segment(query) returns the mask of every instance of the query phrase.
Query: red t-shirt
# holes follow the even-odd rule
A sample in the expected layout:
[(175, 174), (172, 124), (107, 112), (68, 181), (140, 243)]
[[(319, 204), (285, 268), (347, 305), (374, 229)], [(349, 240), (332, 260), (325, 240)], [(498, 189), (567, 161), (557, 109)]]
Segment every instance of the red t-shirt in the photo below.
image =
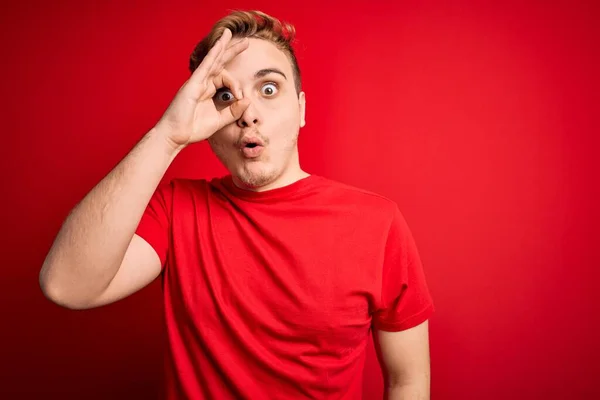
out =
[(163, 265), (162, 275), (168, 347), (166, 358), (166, 390), (168, 399), (283, 399), (316, 398), (360, 399), (362, 392), (363, 365), (371, 327), (389, 331), (405, 330), (426, 321), (434, 310), (425, 279), (421, 261), (411, 233), (395, 202), (382, 196), (313, 174), (287, 186), (263, 192), (246, 191), (237, 187), (229, 176), (209, 180), (176, 179), (158, 187), (136, 231), (155, 249)]

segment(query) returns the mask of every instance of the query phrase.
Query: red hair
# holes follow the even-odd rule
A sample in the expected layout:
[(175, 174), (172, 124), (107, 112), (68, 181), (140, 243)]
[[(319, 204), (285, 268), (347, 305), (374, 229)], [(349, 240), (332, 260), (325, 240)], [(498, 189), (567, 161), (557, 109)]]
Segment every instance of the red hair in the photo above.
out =
[(292, 46), (296, 34), (294, 26), (289, 23), (281, 21), (261, 11), (252, 10), (250, 11), (234, 11), (216, 22), (208, 35), (201, 40), (195, 47), (190, 57), (189, 64), (189, 68), (191, 72), (195, 71), (209, 51), (227, 28), (231, 31), (234, 37), (242, 38), (246, 37), (251, 38), (257, 38), (269, 41), (286, 54), (291, 63), (294, 76), (295, 86), (298, 93), (301, 91), (301, 75), (296, 56)]

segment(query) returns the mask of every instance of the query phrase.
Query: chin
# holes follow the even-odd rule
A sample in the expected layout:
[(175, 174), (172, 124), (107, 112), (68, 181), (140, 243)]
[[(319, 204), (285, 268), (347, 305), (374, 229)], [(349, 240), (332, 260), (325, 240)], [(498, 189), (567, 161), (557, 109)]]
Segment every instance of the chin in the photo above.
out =
[(280, 172), (274, 167), (269, 165), (265, 165), (261, 162), (253, 162), (239, 166), (232, 174), (246, 186), (252, 188), (257, 188), (268, 185), (274, 181), (280, 176)]

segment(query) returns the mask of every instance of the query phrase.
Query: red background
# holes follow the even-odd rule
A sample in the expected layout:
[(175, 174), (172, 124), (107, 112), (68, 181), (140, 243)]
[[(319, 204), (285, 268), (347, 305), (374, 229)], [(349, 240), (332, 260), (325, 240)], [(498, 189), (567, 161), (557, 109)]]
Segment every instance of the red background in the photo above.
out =
[[(66, 311), (45, 300), (36, 282), (41, 264), (67, 211), (120, 160), (155, 122), (187, 75), (187, 59), (194, 45), (229, 8), (257, 8), (294, 23), (298, 30), (298, 54), (307, 95), (307, 127), (300, 132), (301, 163), (308, 171), (378, 192), (398, 202), (418, 242), (438, 311), (431, 321), (432, 399), (588, 399), (600, 397), (597, 295), (599, 275), (598, 231), (599, 37), (597, 1), (459, 2), (344, 1), (344, 7), (321, 2), (239, 1), (235, 2), (147, 1), (74, 1), (3, 3), (1, 13), (2, 137), (3, 210), (0, 391), (4, 398), (118, 399), (155, 397), (161, 378), (162, 315), (158, 282), (117, 304), (83, 312)], [(183, 151), (166, 176), (210, 177), (225, 172), (204, 142)], [(381, 375), (372, 348), (365, 372), (365, 399), (381, 398)]]

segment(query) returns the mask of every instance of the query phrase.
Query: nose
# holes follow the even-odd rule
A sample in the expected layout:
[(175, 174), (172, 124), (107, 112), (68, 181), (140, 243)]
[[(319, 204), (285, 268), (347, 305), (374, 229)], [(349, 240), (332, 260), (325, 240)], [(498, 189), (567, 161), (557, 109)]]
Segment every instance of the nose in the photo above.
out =
[(257, 111), (251, 102), (251, 104), (248, 107), (243, 113), (241, 117), (236, 122), (239, 128), (244, 128), (251, 127), (258, 124), (259, 120)]

